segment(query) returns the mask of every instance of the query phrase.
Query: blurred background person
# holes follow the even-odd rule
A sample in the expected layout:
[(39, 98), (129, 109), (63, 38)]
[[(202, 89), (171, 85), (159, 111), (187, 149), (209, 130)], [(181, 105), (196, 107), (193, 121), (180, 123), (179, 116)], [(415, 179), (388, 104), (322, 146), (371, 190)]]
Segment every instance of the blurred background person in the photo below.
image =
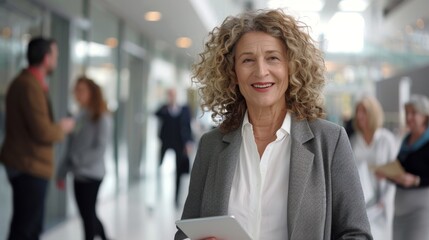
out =
[(105, 168), (104, 157), (107, 144), (111, 136), (112, 120), (103, 97), (101, 88), (91, 79), (84, 77), (80, 77), (77, 81), (74, 90), (74, 96), (80, 108), (80, 110), (76, 118), (76, 127), (70, 136), (64, 158), (59, 167), (57, 175), (57, 185), (59, 189), (65, 189), (65, 179), (67, 172), (72, 172), (74, 179), (74, 193), (76, 201), (83, 223), (85, 235), (85, 240), (93, 240), (95, 236), (99, 236), (103, 240), (107, 239), (105, 231), (101, 222), (97, 216), (96, 209), (97, 196), (105, 173)]
[[(406, 122), (409, 132), (403, 139), (397, 159), (405, 171), (390, 179), (397, 184), (397, 188), (395, 196), (395, 211), (393, 225), (393, 240), (420, 240), (429, 238), (429, 162), (429, 132), (428, 128), (429, 116), (429, 101), (427, 97), (422, 95), (413, 95), (405, 105)], [(386, 177), (380, 172), (376, 173), (381, 177)]]
[(347, 134), (350, 140), (353, 135), (355, 131), (353, 124), (354, 121), (352, 117), (343, 116), (343, 127), (344, 127)]
[(6, 133), (0, 156), (0, 161), (5, 165), (9, 181), (12, 187), (13, 203), (13, 210), (8, 240), (38, 239), (43, 229), (44, 213), (44, 207), (48, 183), (53, 174), (54, 168), (53, 144), (63, 139), (65, 134), (69, 133), (74, 128), (74, 121), (69, 118), (64, 118), (58, 123), (54, 122), (52, 110), (48, 95), (48, 87), (45, 78), (53, 72), (57, 65), (58, 50), (55, 40), (41, 37), (37, 37), (30, 40), (27, 50), (27, 58), (29, 67), (23, 70), (12, 82), (7, 91), (6, 104), (6, 120), (5, 125)]
[(373, 171), (374, 166), (378, 166), (394, 160), (398, 151), (396, 141), (394, 135), (388, 130), (383, 128), (384, 116), (383, 110), (378, 100), (372, 96), (363, 96), (356, 104), (355, 111), (355, 115), (353, 119), (353, 124), (355, 131), (350, 140), (355, 157), (365, 198), (368, 217), (369, 219), (374, 240), (391, 240), (392, 231), (392, 226), (394, 206), (394, 199), (395, 185), (383, 179), (378, 179)]
[[(210, 216), (233, 215), (253, 239), (372, 239), (365, 210), (364, 199), (347, 134), (342, 127), (322, 119), (325, 113), (323, 105), (324, 72), (325, 68), (322, 54), (301, 24), (281, 10), (258, 10), (227, 17), (220, 26), (211, 31), (200, 59), (193, 67), (193, 80), (197, 83), (203, 101), (200, 107), (213, 111), (212, 119), (222, 119), (219, 127), (203, 135), (200, 141), (192, 171), (188, 195), (181, 219), (199, 218)], [(186, 235), (179, 229), (174, 239), (185, 239)]]
[(176, 159), (175, 203), (177, 208), (179, 204), (179, 196), (181, 181), (181, 176), (184, 174), (189, 173), (190, 164), (189, 157), (192, 147), (193, 135), (191, 127), (191, 113), (189, 107), (186, 105), (179, 105), (177, 102), (177, 91), (173, 88), (167, 89), (167, 104), (162, 105), (155, 113), (156, 117), (159, 119), (160, 127), (158, 135), (161, 141), (161, 147), (160, 151), (159, 168), (162, 165), (165, 154), (168, 149), (174, 150)]

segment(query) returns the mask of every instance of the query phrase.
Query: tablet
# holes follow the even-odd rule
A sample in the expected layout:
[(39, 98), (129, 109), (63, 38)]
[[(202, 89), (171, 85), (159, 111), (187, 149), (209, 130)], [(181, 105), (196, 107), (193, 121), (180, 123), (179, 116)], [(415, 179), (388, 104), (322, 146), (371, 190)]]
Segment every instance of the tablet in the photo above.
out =
[(204, 239), (210, 237), (215, 237), (219, 240), (253, 240), (244, 229), (234, 217), (235, 216), (215, 216), (213, 217), (209, 217), (189, 219), (180, 220), (176, 221), (176, 226), (180, 229), (192, 240), (197, 240)]

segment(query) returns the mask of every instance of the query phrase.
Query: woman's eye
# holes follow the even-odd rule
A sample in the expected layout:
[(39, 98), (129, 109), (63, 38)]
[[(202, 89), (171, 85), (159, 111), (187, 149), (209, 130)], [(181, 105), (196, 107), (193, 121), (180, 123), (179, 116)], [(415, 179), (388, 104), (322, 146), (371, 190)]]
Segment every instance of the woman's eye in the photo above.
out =
[(245, 59), (244, 58), (243, 63), (252, 62), (254, 60), (250, 59)]

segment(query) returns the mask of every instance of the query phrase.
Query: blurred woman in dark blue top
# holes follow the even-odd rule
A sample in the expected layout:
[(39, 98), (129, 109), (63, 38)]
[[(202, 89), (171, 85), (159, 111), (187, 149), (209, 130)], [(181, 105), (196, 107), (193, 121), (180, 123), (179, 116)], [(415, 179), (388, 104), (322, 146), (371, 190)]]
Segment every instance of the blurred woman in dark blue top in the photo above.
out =
[(429, 131), (428, 127), (429, 117), (429, 102), (428, 98), (422, 95), (414, 95), (409, 102), (405, 103), (406, 118), (406, 122), (409, 132), (404, 138), (397, 158), (406, 172), (390, 180), (396, 183), (398, 187), (396, 192), (395, 201), (395, 213), (393, 227), (393, 234), (394, 240), (400, 240), (404, 239), (411, 240), (415, 240), (428, 239), (429, 233), (429, 142)]

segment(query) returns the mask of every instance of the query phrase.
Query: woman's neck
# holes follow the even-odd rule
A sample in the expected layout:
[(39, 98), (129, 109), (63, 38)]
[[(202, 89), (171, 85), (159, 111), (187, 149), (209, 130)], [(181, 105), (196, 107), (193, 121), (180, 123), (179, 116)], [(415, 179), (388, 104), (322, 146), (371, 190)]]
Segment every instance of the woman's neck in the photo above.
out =
[(276, 139), (276, 132), (282, 125), (287, 112), (287, 108), (271, 111), (270, 110), (266, 111), (256, 111), (248, 109), (249, 122), (253, 125), (253, 132), (256, 144), (257, 144), (258, 150), (260, 157), (261, 157), (265, 149), (268, 144)]
[(370, 145), (372, 143), (374, 136), (375, 132), (371, 131), (368, 129), (366, 130), (362, 130), (362, 135), (364, 140), (367, 145)]
[(415, 143), (425, 132), (426, 130), (427, 129), (422, 127), (411, 131), (409, 141), (408, 143), (411, 144)]
[(284, 109), (276, 109), (260, 110), (256, 110), (248, 109), (249, 122), (253, 125), (254, 130), (257, 129), (258, 131), (261, 130), (264, 132), (270, 132), (278, 130), (282, 124), (283, 121), (287, 111), (285, 107)]

